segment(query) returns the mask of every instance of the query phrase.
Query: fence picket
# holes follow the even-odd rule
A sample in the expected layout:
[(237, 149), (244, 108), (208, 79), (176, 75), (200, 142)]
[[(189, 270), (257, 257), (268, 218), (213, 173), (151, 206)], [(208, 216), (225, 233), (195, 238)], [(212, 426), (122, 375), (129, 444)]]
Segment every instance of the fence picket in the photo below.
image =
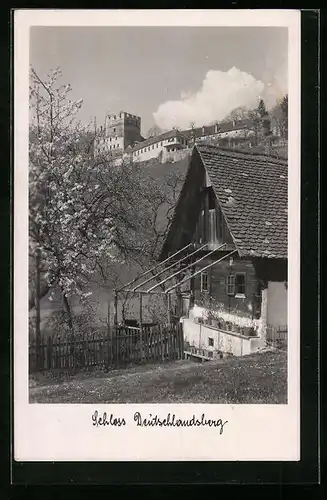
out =
[[(42, 338), (38, 346), (34, 341), (30, 341), (29, 352), (29, 371), (60, 369), (70, 369), (82, 366), (112, 365), (116, 367), (125, 366), (131, 363), (154, 362), (163, 362), (167, 360), (183, 359), (183, 333), (181, 324), (171, 324), (169, 325), (143, 325), (141, 329), (129, 327), (122, 327), (108, 333), (93, 332), (88, 335), (84, 333), (78, 340), (75, 336), (72, 340), (67, 335), (63, 340), (62, 336)], [(274, 332), (267, 329), (267, 337), (272, 337), (275, 332), (274, 339), (283, 340), (285, 336), (285, 330), (282, 326)], [(39, 367), (35, 360), (39, 359)]]

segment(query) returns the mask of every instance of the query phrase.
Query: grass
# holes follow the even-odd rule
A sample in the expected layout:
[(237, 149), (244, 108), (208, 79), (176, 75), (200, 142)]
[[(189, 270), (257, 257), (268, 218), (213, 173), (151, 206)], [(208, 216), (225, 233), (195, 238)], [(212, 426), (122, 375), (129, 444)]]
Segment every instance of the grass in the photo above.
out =
[(41, 374), (30, 376), (30, 403), (99, 403), (191, 403), (240, 404), (287, 404), (287, 353), (279, 351), (266, 352), (237, 358), (222, 359), (201, 364), (190, 361), (169, 362), (158, 365), (147, 365), (115, 370), (109, 373), (99, 372), (83, 372), (70, 376), (51, 377)]

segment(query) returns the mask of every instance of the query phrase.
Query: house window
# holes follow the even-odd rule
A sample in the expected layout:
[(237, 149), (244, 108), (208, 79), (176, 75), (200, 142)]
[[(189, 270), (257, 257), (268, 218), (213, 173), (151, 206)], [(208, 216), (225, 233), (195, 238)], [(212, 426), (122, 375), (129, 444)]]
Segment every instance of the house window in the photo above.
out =
[(208, 343), (209, 347), (213, 347), (214, 345), (214, 339), (210, 337), (208, 337)]
[(207, 292), (208, 290), (208, 273), (205, 271), (204, 270), (201, 274), (201, 292)]
[(245, 273), (234, 273), (236, 274), (231, 274), (227, 276), (227, 287), (226, 285), (227, 291), (227, 295), (232, 296), (236, 298), (244, 298), (246, 290)]
[(235, 275), (231, 274), (227, 276), (227, 295), (232, 296), (236, 295), (235, 294)]
[(163, 146), (163, 142), (159, 143), (162, 145), (160, 146)]
[(245, 297), (245, 273), (237, 273), (235, 276), (235, 296), (238, 297)]
[(113, 128), (113, 132), (116, 132), (116, 128)]

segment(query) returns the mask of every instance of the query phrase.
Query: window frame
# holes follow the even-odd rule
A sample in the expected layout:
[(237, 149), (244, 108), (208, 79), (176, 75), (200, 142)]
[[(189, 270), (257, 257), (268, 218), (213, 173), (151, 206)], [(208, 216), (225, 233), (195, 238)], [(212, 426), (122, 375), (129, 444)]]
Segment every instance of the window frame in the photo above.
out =
[[(229, 273), (226, 278), (226, 292), (229, 297), (234, 297), (235, 295), (235, 273)], [(229, 288), (232, 287), (231, 289)]]
[[(209, 281), (208, 272), (206, 271), (202, 271), (200, 275), (200, 291), (203, 292), (209, 292)], [(205, 284), (207, 285), (204, 288), (204, 278), (206, 278)]]
[[(245, 298), (246, 296), (246, 273), (244, 272), (238, 272), (236, 273), (235, 274), (235, 298)], [(244, 282), (243, 287), (244, 285), (244, 291), (242, 292), (237, 292), (237, 275), (238, 277), (242, 276), (244, 278)]]
[[(246, 277), (246, 272), (235, 272), (233, 273), (229, 273), (226, 278), (226, 292), (229, 297), (240, 298), (246, 298), (246, 290), (247, 286)], [(244, 278), (244, 291), (242, 292), (237, 291), (237, 277), (238, 277), (241, 276)]]

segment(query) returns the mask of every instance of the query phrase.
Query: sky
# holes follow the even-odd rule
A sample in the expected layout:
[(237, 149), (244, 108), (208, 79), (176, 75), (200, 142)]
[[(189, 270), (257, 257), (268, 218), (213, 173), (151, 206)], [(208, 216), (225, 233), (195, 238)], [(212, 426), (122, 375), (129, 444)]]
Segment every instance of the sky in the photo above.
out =
[(30, 64), (43, 79), (50, 69), (60, 67), (62, 71), (62, 83), (72, 85), (71, 97), (75, 99), (84, 98), (79, 118), (86, 124), (96, 116), (97, 124), (101, 125), (107, 113), (115, 113), (121, 110), (141, 116), (143, 135), (154, 123), (163, 129), (169, 129), (175, 126), (187, 129), (192, 121), (199, 126), (223, 119), (234, 108), (240, 106), (254, 107), (261, 96), (270, 108), (288, 91), (287, 77), (288, 69), (287, 55), (288, 49), (288, 37), (287, 28), (235, 27), (54, 27), (32, 27), (30, 34)]

